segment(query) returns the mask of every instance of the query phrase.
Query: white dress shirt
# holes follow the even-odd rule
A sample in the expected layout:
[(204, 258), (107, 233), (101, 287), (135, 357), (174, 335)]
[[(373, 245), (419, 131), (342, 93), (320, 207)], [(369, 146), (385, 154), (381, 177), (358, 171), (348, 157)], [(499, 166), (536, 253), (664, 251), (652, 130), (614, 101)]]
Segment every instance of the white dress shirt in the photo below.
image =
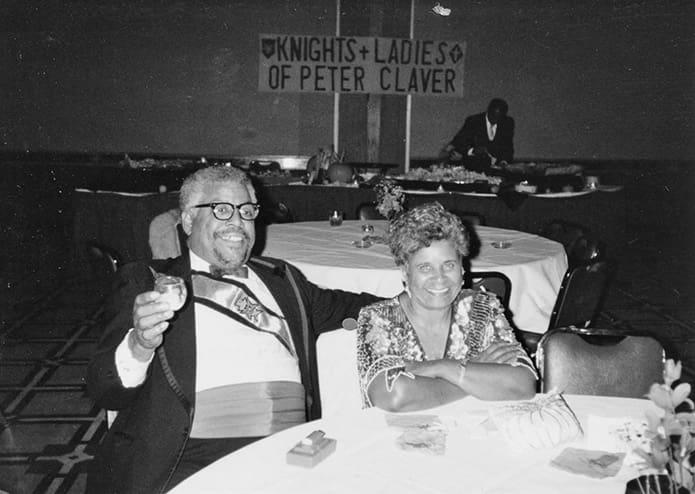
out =
[[(275, 337), (251, 329), (209, 307), (196, 303), (194, 307), (196, 326), (196, 391), (232, 384), (253, 382), (280, 381), (302, 382), (296, 357), (287, 350)], [(135, 387), (144, 382), (150, 361), (144, 363), (137, 360), (132, 353), (127, 342), (130, 331), (116, 350), (116, 367), (124, 387)], [(229, 277), (246, 285), (259, 301), (277, 314), (282, 314), (274, 298), (267, 288), (250, 268), (248, 279)], [(211, 265), (189, 250), (192, 270), (208, 272)]]

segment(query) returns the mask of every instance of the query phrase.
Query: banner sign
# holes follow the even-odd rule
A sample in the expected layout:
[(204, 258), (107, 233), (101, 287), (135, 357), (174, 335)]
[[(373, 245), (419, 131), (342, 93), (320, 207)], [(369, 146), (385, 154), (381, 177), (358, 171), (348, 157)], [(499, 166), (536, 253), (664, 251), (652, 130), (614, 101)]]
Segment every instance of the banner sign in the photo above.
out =
[(465, 42), (421, 40), (375, 37), (329, 37), (276, 34), (259, 34), (259, 90), (272, 92), (357, 93), (463, 97), (463, 88)]

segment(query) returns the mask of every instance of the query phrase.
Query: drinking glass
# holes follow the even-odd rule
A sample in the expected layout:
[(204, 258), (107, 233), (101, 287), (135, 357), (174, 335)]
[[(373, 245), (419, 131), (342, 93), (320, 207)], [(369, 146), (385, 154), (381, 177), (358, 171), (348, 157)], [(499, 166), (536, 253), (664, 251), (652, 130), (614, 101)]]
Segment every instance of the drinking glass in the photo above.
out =
[(343, 214), (342, 212), (338, 210), (334, 210), (329, 217), (329, 222), (331, 226), (339, 226), (342, 224), (343, 218)]
[(187, 297), (187, 291), (185, 283), (183, 279), (179, 277), (166, 275), (161, 275), (155, 278), (155, 290), (162, 294), (159, 299), (159, 301), (167, 301), (173, 311), (177, 311), (183, 307)]

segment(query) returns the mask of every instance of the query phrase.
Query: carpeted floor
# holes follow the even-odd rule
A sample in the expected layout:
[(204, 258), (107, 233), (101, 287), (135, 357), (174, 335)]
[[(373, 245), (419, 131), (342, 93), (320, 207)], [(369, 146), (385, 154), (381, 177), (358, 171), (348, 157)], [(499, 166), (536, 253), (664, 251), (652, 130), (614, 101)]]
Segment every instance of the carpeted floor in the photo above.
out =
[[(85, 367), (99, 337), (98, 314), (104, 288), (95, 280), (74, 280), (66, 283), (60, 292), (46, 295), (39, 300), (28, 299), (18, 307), (13, 322), (0, 330), (0, 411), (6, 420), (0, 426), (0, 490), (15, 494), (61, 493), (80, 494), (84, 492), (86, 472), (96, 444), (106, 430), (103, 413), (86, 397), (84, 379)], [(672, 356), (684, 361), (684, 380), (695, 383), (695, 287), (692, 283), (692, 267), (683, 266), (684, 253), (677, 249), (645, 248), (636, 243), (623, 258), (598, 326), (629, 327), (651, 330), (665, 341)]]

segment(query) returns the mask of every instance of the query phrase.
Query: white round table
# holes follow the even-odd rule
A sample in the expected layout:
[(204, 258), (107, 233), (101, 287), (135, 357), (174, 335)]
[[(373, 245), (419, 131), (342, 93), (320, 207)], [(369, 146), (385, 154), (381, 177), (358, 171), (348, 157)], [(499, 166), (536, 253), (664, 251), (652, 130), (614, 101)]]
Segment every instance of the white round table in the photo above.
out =
[[(386, 424), (386, 412), (374, 408), (303, 424), (283, 431), (238, 450), (203, 469), (171, 490), (171, 494), (239, 493), (274, 494), (278, 493), (323, 494), (381, 493), (388, 494), (457, 494), (461, 493), (498, 494), (525, 494), (531, 492), (539, 494), (624, 494), (626, 482), (639, 474), (629, 455), (615, 476), (600, 479), (555, 468), (549, 463), (567, 447), (617, 453), (630, 451), (629, 445), (620, 442), (618, 433), (627, 423), (638, 424), (644, 421), (646, 408), (656, 409), (650, 401), (641, 399), (571, 395), (564, 397), (584, 429), (584, 437), (547, 449), (520, 451), (509, 445), (488, 419), (490, 410), (503, 403), (482, 401), (469, 397), (439, 408), (415, 413), (438, 416), (447, 428), (446, 447), (443, 455), (398, 449), (396, 441), (402, 430)], [(335, 452), (311, 469), (286, 463), (286, 453), (311, 432), (319, 429), (338, 442)]]
[[(396, 296), (403, 289), (401, 273), (396, 266), (386, 245), (377, 243), (368, 248), (357, 248), (352, 243), (363, 238), (362, 221), (345, 221), (339, 226), (331, 226), (327, 220), (322, 222), (301, 222), (268, 225), (263, 255), (286, 260), (299, 268), (309, 280), (320, 286), (358, 292), (368, 292), (384, 297)], [(501, 271), (512, 281), (510, 307), (515, 325), (523, 330), (541, 333), (546, 331), (562, 279), (567, 269), (567, 259), (563, 246), (557, 242), (524, 232), (482, 226), (475, 228), (481, 240), (480, 254), (472, 260), (472, 270), (477, 271)], [(373, 235), (385, 235), (387, 221), (369, 221), (374, 227)], [(494, 248), (492, 242), (508, 241), (508, 248)]]

